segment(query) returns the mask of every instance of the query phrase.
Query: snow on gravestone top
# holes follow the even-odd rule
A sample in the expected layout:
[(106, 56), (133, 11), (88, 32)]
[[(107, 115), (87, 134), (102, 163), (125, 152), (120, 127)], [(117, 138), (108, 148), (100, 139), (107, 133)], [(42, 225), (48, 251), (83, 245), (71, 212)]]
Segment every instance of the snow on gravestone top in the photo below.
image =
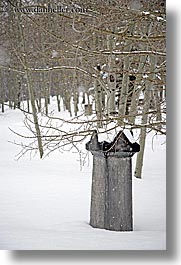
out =
[[(95, 130), (92, 135), (92, 136), (90, 140), (86, 145), (86, 149), (90, 151), (94, 154), (98, 152), (101, 153), (105, 154), (103, 155), (110, 154), (122, 154), (124, 153), (123, 157), (124, 156), (130, 156), (134, 155), (135, 152), (139, 152), (140, 150), (140, 145), (137, 143), (136, 143), (134, 138), (129, 130), (119, 131), (115, 137), (113, 138), (111, 142), (108, 142), (104, 140), (100, 142), (98, 140), (98, 135), (96, 130)], [(102, 137), (101, 136), (102, 139), (101, 140), (104, 138)]]
[[(119, 134), (117, 133), (124, 132), (130, 143), (135, 143), (136, 141), (129, 129), (120, 130), (116, 129), (106, 132), (102, 129), (99, 129), (99, 141), (102, 142), (102, 141), (113, 142), (115, 137), (117, 137), (115, 136)], [(108, 131), (110, 129), (112, 129), (108, 127)]]

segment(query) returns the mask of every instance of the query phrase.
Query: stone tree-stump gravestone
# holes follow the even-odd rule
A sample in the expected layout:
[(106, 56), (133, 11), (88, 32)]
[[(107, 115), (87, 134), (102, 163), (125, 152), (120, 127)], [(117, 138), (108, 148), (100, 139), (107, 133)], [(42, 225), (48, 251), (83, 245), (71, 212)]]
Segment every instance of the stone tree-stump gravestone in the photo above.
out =
[(139, 152), (140, 148), (139, 144), (130, 142), (127, 136), (121, 130), (111, 143), (105, 142), (99, 142), (98, 139), (97, 131), (95, 130), (92, 135), (91, 140), (86, 145), (87, 150), (91, 151), (93, 158), (92, 186), (91, 199), (90, 224), (93, 227), (116, 231), (133, 231), (132, 208), (132, 164), (131, 157), (137, 152)]

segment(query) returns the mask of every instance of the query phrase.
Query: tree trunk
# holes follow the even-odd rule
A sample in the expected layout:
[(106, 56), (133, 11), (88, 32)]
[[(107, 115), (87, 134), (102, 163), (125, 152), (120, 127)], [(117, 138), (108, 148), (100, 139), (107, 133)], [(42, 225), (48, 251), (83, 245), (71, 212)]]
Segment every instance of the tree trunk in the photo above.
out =
[(45, 92), (45, 98), (44, 96), (45, 102), (44, 101), (45, 104), (45, 114), (48, 115), (48, 101), (49, 103), (48, 98), (48, 92), (46, 88), (45, 90), (44, 94)]
[(65, 110), (68, 110), (70, 114), (70, 116), (72, 116), (71, 105), (71, 94), (66, 90), (64, 90), (63, 97), (63, 101)]
[(27, 99), (27, 111), (30, 112), (30, 108), (29, 99)]
[[(136, 80), (131, 100), (130, 113), (128, 114), (133, 115), (129, 118), (129, 122), (132, 124), (136, 123), (135, 122), (136, 115), (138, 111), (138, 109), (140, 93), (143, 89), (142, 87), (143, 71), (147, 56), (143, 55), (140, 58), (140, 60), (138, 68), (138, 74), (136, 76)], [(140, 88), (141, 86), (141, 90)]]
[(99, 85), (97, 80), (94, 81), (95, 97), (95, 105), (97, 120), (97, 126), (98, 128), (102, 128), (102, 89), (100, 85)]
[(32, 113), (35, 127), (36, 135), (38, 143), (38, 149), (40, 156), (40, 158), (42, 158), (44, 153), (43, 151), (43, 147), (40, 130), (37, 113), (35, 102), (35, 97), (31, 79), (31, 74), (29, 70), (28, 69), (28, 62), (27, 64), (26, 53), (24, 31), (22, 25), (22, 18), (20, 12), (18, 15), (18, 24), (19, 32), (18, 32), (21, 51), (25, 56), (24, 56), (21, 58), (23, 67), (24, 67), (26, 79), (27, 81), (27, 86), (32, 109)]
[(57, 100), (58, 112), (62, 111), (61, 110), (60, 105), (60, 96), (57, 94), (56, 96)]
[(4, 100), (5, 102), (4, 93), (4, 86), (3, 77), (2, 70), (0, 70), (0, 82), (1, 80), (0, 85), (1, 90), (0, 91), (0, 95), (1, 109), (4, 114)]
[[(118, 123), (119, 125), (123, 125), (124, 123), (124, 118), (120, 117), (125, 115), (126, 111), (127, 102), (129, 89), (129, 76), (130, 60), (129, 56), (126, 56), (124, 60), (123, 70), (123, 74), (121, 90), (119, 105), (119, 114), (120, 118)], [(130, 51), (132, 46), (132, 42), (129, 40), (128, 39), (125, 43), (125, 51)], [(134, 29), (134, 25), (131, 25), (129, 28), (130, 33), (133, 34)]]
[(41, 97), (40, 97), (36, 99), (36, 103), (38, 111), (39, 112), (41, 112)]
[[(144, 102), (142, 120), (142, 125), (143, 125), (147, 124), (148, 116), (148, 114), (147, 114), (150, 108), (151, 93), (152, 91), (154, 79), (155, 76), (154, 71), (156, 63), (156, 59), (154, 55), (151, 55), (150, 58), (150, 64), (151, 62), (150, 68), (150, 72), (153, 74), (150, 74), (149, 79), (149, 81), (147, 78), (145, 93), (144, 98)], [(135, 177), (138, 178), (142, 178), (142, 174), (143, 160), (145, 147), (146, 133), (146, 127), (142, 127), (141, 129), (140, 136), (140, 143), (139, 141), (140, 147), (140, 151), (137, 155), (136, 166), (135, 173)]]
[[(86, 115), (88, 115), (86, 116), (92, 115), (92, 105), (90, 101), (90, 97), (89, 92), (85, 93), (87, 94), (87, 104), (85, 104), (85, 100), (84, 100), (85, 114)], [(85, 98), (85, 95), (84, 96)]]
[(31, 73), (27, 70), (26, 69), (27, 83), (29, 94), (32, 110), (32, 113), (35, 127), (37, 140), (38, 142), (38, 151), (39, 149), (40, 158), (42, 158), (44, 153), (43, 150), (43, 148), (41, 136), (40, 129), (38, 121), (37, 112), (35, 103), (35, 99), (34, 92), (32, 86), (31, 77)]
[(78, 92), (74, 92), (73, 97), (74, 111), (74, 115), (77, 116), (78, 114), (78, 100), (79, 96)]
[[(158, 122), (162, 120), (161, 107), (161, 106), (160, 102), (161, 104), (159, 92), (156, 88), (156, 91), (154, 91), (154, 100), (155, 104), (156, 116), (156, 121)], [(160, 124), (159, 123), (157, 127), (160, 131), (162, 129), (162, 125)]]
[[(124, 116), (126, 112), (126, 107), (128, 95), (129, 87), (129, 74), (128, 74), (130, 66), (130, 60), (128, 56), (127, 58), (125, 58), (124, 62), (123, 71), (123, 75), (121, 91), (119, 106), (119, 115), (122, 116), (122, 115)], [(121, 125), (123, 120), (123, 119), (121, 117), (120, 122)]]
[[(108, 56), (108, 85), (107, 102), (107, 114), (108, 116), (115, 113), (115, 101), (116, 83), (116, 74), (115, 59), (115, 55), (112, 54)], [(114, 49), (115, 45), (115, 40), (112, 35), (108, 35), (107, 38), (107, 49), (111, 51)]]

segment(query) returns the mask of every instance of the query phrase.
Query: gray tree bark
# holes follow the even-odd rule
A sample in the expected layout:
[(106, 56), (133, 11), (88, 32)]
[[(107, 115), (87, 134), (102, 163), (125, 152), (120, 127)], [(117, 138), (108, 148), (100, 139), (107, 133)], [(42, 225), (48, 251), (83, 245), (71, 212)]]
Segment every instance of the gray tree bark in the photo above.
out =
[[(126, 108), (128, 96), (129, 86), (129, 76), (130, 62), (131, 64), (130, 57), (128, 56), (124, 58), (123, 72), (123, 76), (122, 81), (121, 92), (119, 100), (119, 117), (120, 115), (119, 125), (123, 125), (123, 118), (121, 118), (122, 114), (124, 116), (126, 112)], [(126, 40), (128, 41), (125, 41), (125, 51), (130, 51), (132, 46), (132, 42), (130, 40)], [(133, 34), (134, 30), (134, 25), (130, 25), (129, 28), (130, 33)]]
[(102, 128), (102, 89), (97, 80), (94, 80), (95, 97), (95, 105), (97, 120), (97, 124), (98, 128)]
[(21, 14), (19, 14), (18, 17), (18, 24), (19, 34), (21, 45), (22, 51), (25, 55), (22, 59), (22, 63), (25, 71), (26, 81), (27, 79), (27, 84), (29, 95), (30, 100), (32, 109), (32, 113), (35, 127), (36, 135), (38, 143), (38, 149), (40, 156), (40, 158), (42, 158), (44, 153), (43, 150), (43, 146), (41, 136), (40, 128), (39, 126), (37, 112), (35, 102), (35, 97), (33, 88), (32, 83), (30, 70), (29, 72), (28, 68), (28, 64), (26, 59), (26, 55), (25, 42), (24, 33), (22, 25)]
[[(116, 77), (115, 60), (115, 55), (111, 54), (112, 55), (108, 56), (108, 85), (107, 102), (107, 114), (110, 115), (114, 113), (115, 111), (115, 101), (116, 83)], [(111, 51), (114, 49), (115, 45), (115, 40), (112, 36), (108, 35), (107, 38), (107, 49)]]
[(131, 100), (130, 112), (129, 114), (133, 116), (129, 117), (129, 122), (132, 124), (136, 123), (135, 122), (136, 115), (138, 111), (138, 109), (140, 93), (143, 89), (142, 84), (143, 75), (143, 71), (147, 56), (143, 55), (140, 58), (140, 60), (138, 68), (138, 74), (136, 76), (136, 80)]
[(32, 113), (35, 127), (37, 140), (38, 142), (38, 151), (39, 149), (40, 158), (42, 158), (44, 153), (43, 151), (43, 147), (42, 142), (40, 128), (39, 126), (37, 112), (35, 102), (35, 98), (33, 89), (31, 83), (32, 85), (31, 79), (31, 75), (29, 71), (27, 69), (26, 71), (27, 83), (29, 94), (32, 110)]
[(1, 106), (1, 110), (4, 114), (4, 100), (5, 102), (4, 94), (4, 90), (3, 77), (2, 70), (0, 70), (0, 100)]
[[(142, 125), (147, 124), (148, 118), (148, 112), (150, 108), (150, 106), (151, 94), (155, 75), (154, 72), (155, 67), (156, 63), (156, 58), (153, 54), (151, 57), (150, 55), (150, 72), (152, 73), (147, 80), (146, 85), (144, 98), (144, 102), (142, 118)], [(140, 147), (140, 151), (137, 155), (135, 174), (134, 172), (136, 178), (140, 178), (142, 177), (142, 173), (143, 161), (145, 147), (146, 133), (146, 127), (142, 127), (140, 130), (140, 143), (139, 141)]]

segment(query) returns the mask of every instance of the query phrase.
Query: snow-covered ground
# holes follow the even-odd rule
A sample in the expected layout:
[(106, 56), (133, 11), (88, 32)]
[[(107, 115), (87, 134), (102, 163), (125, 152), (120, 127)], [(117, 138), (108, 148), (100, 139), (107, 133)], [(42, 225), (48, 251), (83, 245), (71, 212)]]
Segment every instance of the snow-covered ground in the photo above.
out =
[[(27, 155), (16, 162), (15, 155), (20, 151), (19, 147), (8, 142), (17, 140), (17, 136), (12, 133), (8, 128), (9, 127), (22, 132), (25, 130), (22, 120), (22, 113), (16, 109), (16, 111), (6, 110), (5, 114), (0, 114), (0, 249), (11, 249), (15, 250), (26, 249), (36, 249), (89, 250), (162, 250), (166, 249), (166, 200), (165, 143), (164, 145), (165, 138), (160, 136), (154, 139), (152, 149), (152, 135), (148, 136), (146, 148), (143, 176), (143, 180), (133, 179), (134, 226), (134, 232), (115, 232), (92, 228), (89, 224), (89, 219), (91, 188), (91, 183), (92, 159), (90, 154), (90, 164), (83, 167), (81, 172), (77, 154), (69, 152), (63, 154), (57, 151), (41, 161), (38, 156), (31, 159)], [(135, 162), (135, 157), (133, 157), (133, 169)]]

